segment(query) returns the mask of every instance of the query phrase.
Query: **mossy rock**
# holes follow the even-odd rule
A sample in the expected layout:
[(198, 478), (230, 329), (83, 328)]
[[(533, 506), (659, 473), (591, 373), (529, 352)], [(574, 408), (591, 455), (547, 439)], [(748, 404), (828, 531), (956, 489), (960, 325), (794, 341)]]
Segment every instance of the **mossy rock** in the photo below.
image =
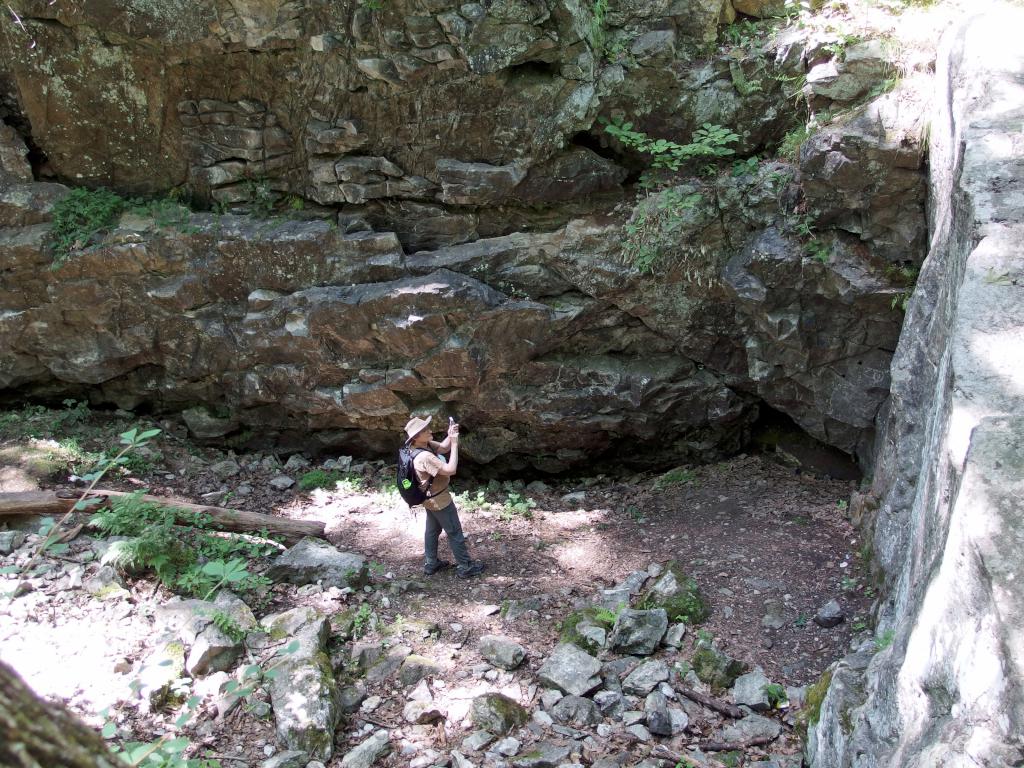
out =
[(693, 670), (700, 680), (709, 685), (715, 693), (720, 693), (730, 688), (738, 677), (746, 671), (743, 663), (729, 656), (718, 649), (712, 644), (703, 640), (698, 643), (691, 661)]
[(692, 577), (687, 576), (674, 560), (668, 564), (665, 572), (642, 597), (641, 605), (648, 609), (663, 608), (672, 622), (682, 622), (692, 625), (703, 623), (710, 615), (711, 611), (707, 600)]
[(529, 714), (526, 709), (510, 698), (498, 693), (488, 693), (473, 699), (471, 712), (472, 720), (476, 727), (494, 734), (504, 735), (516, 728), (525, 724), (529, 718)]
[(560, 641), (573, 644), (591, 654), (596, 654), (601, 650), (601, 646), (578, 632), (579, 625), (588, 623), (600, 627), (606, 631), (610, 631), (614, 623), (614, 617), (610, 612), (594, 606), (589, 606), (581, 610), (570, 613), (562, 622), (560, 626)]

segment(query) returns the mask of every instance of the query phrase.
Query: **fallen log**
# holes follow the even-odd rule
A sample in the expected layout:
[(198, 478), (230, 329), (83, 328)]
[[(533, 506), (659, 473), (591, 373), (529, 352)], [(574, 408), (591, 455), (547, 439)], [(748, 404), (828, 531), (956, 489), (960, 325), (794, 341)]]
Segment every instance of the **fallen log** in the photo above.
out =
[[(241, 533), (256, 533), (264, 529), (269, 533), (279, 535), (289, 540), (296, 540), (304, 536), (324, 538), (325, 524), (321, 522), (295, 520), (248, 511), (195, 504), (168, 498), (142, 494), (140, 499), (145, 502), (182, 510), (181, 522), (188, 523), (191, 515), (202, 514), (209, 517), (211, 526), (217, 530)], [(81, 495), (73, 492), (36, 491), (38, 492), (0, 493), (0, 517), (7, 515), (67, 514)], [(110, 499), (126, 497), (133, 494), (125, 492), (95, 489), (89, 496), (103, 500), (94, 506), (90, 507), (90, 511), (109, 506)]]
[(0, 516), (7, 515), (32, 515), (61, 514), (67, 511), (66, 505), (53, 492), (45, 492), (31, 491), (29, 492), (12, 492), (0, 493)]
[(701, 750), (713, 752), (741, 751), (751, 747), (764, 746), (775, 740), (779, 736), (759, 736), (744, 740), (733, 742), (722, 742), (711, 740), (700, 742), (699, 746)]
[(660, 759), (668, 760), (676, 764), (676, 768), (681, 765), (685, 768), (726, 768), (725, 764), (704, 755), (700, 761), (681, 752), (676, 752), (663, 745), (656, 745), (651, 752), (651, 756)]
[(746, 714), (738, 707), (681, 685), (676, 685), (675, 690), (684, 696), (714, 711), (734, 719), (742, 719)]

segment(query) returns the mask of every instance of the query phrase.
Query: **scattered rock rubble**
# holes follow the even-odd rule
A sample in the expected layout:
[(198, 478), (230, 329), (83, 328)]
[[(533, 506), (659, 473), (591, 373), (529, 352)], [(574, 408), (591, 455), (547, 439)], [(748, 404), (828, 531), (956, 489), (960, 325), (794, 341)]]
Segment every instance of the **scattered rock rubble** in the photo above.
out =
[[(241, 700), (231, 686), (245, 684), (253, 663), (260, 664), (265, 685), (250, 696), (249, 706), (260, 705), (275, 723), (276, 744), (267, 744), (260, 768), (382, 765), (540, 768), (584, 763), (607, 768), (623, 764), (719, 766), (718, 753), (732, 751), (765, 758), (763, 765), (799, 766), (794, 710), (805, 694), (799, 688), (773, 698), (771, 682), (759, 667), (751, 671), (716, 648), (710, 640), (671, 620), (664, 607), (687, 586), (677, 563), (655, 564), (578, 603), (563, 623), (565, 638), (537, 660), (513, 635), (530, 610), (531, 600), (506, 606), (503, 619), (509, 635), (484, 635), (474, 642), (482, 660), (476, 667), (453, 669), (447, 664), (437, 626), (411, 622), (397, 634), (371, 641), (354, 638), (352, 622), (307, 605), (258, 617), (239, 597), (224, 589), (211, 601), (173, 598), (153, 608), (153, 649), (130, 668), (143, 710), (174, 707), (189, 685), (214, 692), (217, 717), (227, 717)], [(280, 555), (270, 571), (281, 581), (356, 595), (371, 589), (365, 558), (307, 538)], [(114, 569), (104, 566), (87, 580), (101, 583), (96, 596), (116, 590), (128, 595)], [(216, 614), (228, 615), (241, 634), (231, 636), (213, 619)], [(83, 538), (78, 545), (103, 550), (107, 544)], [(35, 536), (19, 536), (26, 553)], [(439, 729), (448, 751), (436, 750)]]

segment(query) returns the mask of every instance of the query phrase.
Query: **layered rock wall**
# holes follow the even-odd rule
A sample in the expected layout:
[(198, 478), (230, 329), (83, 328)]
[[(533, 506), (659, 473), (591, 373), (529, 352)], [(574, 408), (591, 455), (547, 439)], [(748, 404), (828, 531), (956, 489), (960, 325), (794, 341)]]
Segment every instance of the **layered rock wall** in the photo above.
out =
[[(88, 397), (98, 404), (190, 412), (196, 436), (228, 435), (288, 450), (330, 448), (375, 453), (388, 452), (410, 411), (457, 415), (465, 424), (468, 459), (557, 471), (624, 447), (660, 463), (712, 459), (740, 448), (763, 403), (786, 414), (812, 435), (851, 454), (869, 456), (902, 316), (894, 270), (921, 260), (924, 225), (924, 146), (911, 86), (873, 100), (867, 95), (886, 65), (876, 45), (856, 46), (842, 59), (824, 39), (781, 28), (740, 45), (715, 44), (732, 6), (723, 0), (619, 1), (598, 17), (590, 3), (501, 0), (484, 4), (427, 0), (261, 3), (153, 3), (16, 2), (21, 23), (0, 26), (2, 106), (32, 150), (33, 178), (10, 128), (1, 138), (5, 175), (0, 181), (0, 395), (6, 399)], [(739, 157), (772, 150), (802, 118), (785, 84), (807, 75), (806, 99), (849, 111), (805, 144), (797, 163), (753, 158), (736, 166), (687, 164), (636, 194), (649, 158), (606, 134), (599, 119), (630, 119), (637, 129), (684, 144), (704, 122), (729, 127)], [(48, 221), (65, 188), (55, 182), (111, 186), (124, 194), (176, 190), (208, 213), (127, 214), (105, 233), (78, 241), (66, 261), (55, 266)]]
[(885, 427), (871, 496), (860, 501), (869, 511), (873, 497), (880, 505), (867, 517), (886, 598), (880, 604), (876, 641), (837, 665), (817, 723), (810, 728), (808, 754), (812, 766), (924, 768), (928, 766), (1011, 766), (1024, 762), (1024, 587), (1021, 570), (1024, 535), (1024, 139), (1024, 57), (1014, 32), (1024, 26), (1024, 12), (1006, 9), (971, 18), (947, 36), (941, 53), (931, 138), (932, 241), (894, 361), (891, 411)]

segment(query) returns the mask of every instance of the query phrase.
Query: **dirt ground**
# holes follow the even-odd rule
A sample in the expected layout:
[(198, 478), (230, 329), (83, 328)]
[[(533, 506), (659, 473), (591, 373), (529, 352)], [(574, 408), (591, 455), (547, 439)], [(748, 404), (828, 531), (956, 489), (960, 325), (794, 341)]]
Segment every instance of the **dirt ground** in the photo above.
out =
[[(237, 456), (241, 472), (225, 480), (210, 468), (227, 454), (196, 446), (167, 433), (147, 461), (102, 485), (122, 489), (146, 488), (152, 494), (326, 523), (327, 538), (340, 549), (360, 553), (372, 562), (373, 592), (337, 598), (313, 587), (274, 586), (261, 615), (308, 602), (329, 612), (362, 599), (372, 604), (374, 617), (367, 641), (400, 624), (438, 629), (426, 648), (426, 634), (413, 632), (403, 642), (442, 661), (450, 685), (482, 675), (475, 641), (485, 634), (512, 635), (529, 650), (525, 674), (535, 672), (558, 640), (559, 625), (577, 602), (619, 582), (631, 572), (674, 560), (694, 579), (712, 606), (711, 617), (699, 629), (712, 635), (720, 648), (786, 686), (812, 683), (849, 648), (855, 634), (867, 638), (871, 595), (860, 561), (861, 543), (844, 515), (852, 483), (811, 476), (766, 455), (741, 455), (723, 463), (680, 470), (673, 485), (660, 475), (549, 480), (544, 491), (494, 483), (489, 487), (454, 483), (472, 556), (489, 566), (483, 577), (460, 581), (450, 569), (426, 578), (422, 573), (423, 514), (410, 511), (396, 494), (384, 490), (394, 479), (391, 465), (356, 462), (349, 481), (335, 490), (273, 490), (268, 481), (282, 473), (297, 479), (318, 465), (286, 471), (264, 456)], [(59, 698), (97, 727), (113, 711), (122, 736), (144, 740), (165, 731), (170, 718), (136, 711), (126, 693), (128, 672), (147, 650), (147, 617), (171, 595), (149, 576), (128, 578), (129, 600), (103, 602), (63, 588), (56, 577), (30, 595), (0, 606), (0, 656), (13, 665), (41, 694)], [(237, 708), (226, 719), (206, 721), (190, 732), (195, 744), (235, 765), (256, 765), (274, 751), (273, 723)], [(0, 444), (5, 471), (2, 490), (18, 490), (17, 484), (72, 489), (67, 477), (78, 467), (43, 437), (6, 436)], [(377, 711), (354, 718), (339, 740), (356, 742), (369, 724), (400, 728), (402, 699), (388, 700)], [(839, 626), (824, 630), (811, 620), (819, 608), (837, 598), (847, 618)], [(512, 619), (503, 618), (498, 607), (534, 597), (539, 608)], [(763, 627), (767, 600), (781, 603), (781, 629)], [(25, 457), (39, 455), (39, 445), (52, 447), (47, 472)], [(101, 429), (78, 438), (81, 451), (105, 439)], [(439, 750), (458, 733), (441, 731), (434, 746)], [(384, 764), (409, 765), (396, 751)], [(452, 559), (442, 536), (441, 556)], [(791, 737), (784, 748), (795, 751), (799, 746)]]

